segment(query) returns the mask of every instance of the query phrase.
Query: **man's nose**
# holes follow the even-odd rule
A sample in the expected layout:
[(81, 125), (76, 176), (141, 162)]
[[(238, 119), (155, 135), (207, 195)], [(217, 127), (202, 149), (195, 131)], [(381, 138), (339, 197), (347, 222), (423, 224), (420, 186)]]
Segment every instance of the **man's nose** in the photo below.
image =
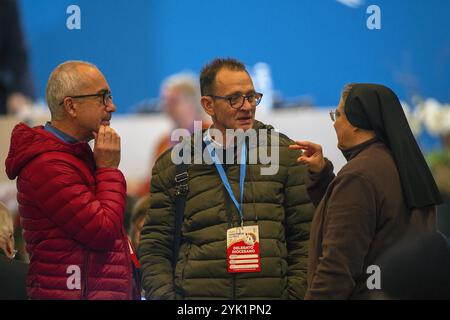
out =
[(254, 105), (252, 103), (251, 104), (247, 98), (244, 98), (244, 104), (242, 106), (241, 111), (247, 111), (245, 112), (252, 111), (254, 109)]
[(116, 111), (116, 104), (115, 106), (114, 101), (113, 103), (112, 101), (108, 103), (107, 106), (107, 111), (112, 113)]

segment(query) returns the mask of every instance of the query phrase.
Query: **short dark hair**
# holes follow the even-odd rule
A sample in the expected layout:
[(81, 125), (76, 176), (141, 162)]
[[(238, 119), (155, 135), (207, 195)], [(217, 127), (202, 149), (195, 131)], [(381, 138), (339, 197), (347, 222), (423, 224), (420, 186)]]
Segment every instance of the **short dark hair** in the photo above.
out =
[(243, 71), (248, 73), (243, 63), (235, 59), (231, 58), (217, 58), (212, 61), (204, 66), (201, 72), (200, 77), (200, 83), (201, 95), (213, 94), (214, 90), (215, 80), (217, 74), (221, 69), (226, 68), (230, 70)]

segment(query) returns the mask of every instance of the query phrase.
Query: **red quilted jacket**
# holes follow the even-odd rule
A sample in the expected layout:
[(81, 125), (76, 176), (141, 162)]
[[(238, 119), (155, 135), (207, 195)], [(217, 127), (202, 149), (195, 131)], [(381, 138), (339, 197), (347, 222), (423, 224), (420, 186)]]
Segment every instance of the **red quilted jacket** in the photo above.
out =
[(6, 173), (11, 180), (18, 177), (17, 182), (19, 209), (27, 250), (30, 256), (30, 263), (27, 281), (27, 291), (30, 299), (132, 299), (138, 297), (138, 285), (133, 286), (133, 271), (123, 219), (126, 200), (126, 183), (123, 175), (119, 170), (111, 168), (96, 169), (92, 151), (87, 143), (68, 144), (60, 140), (42, 127), (31, 128), (22, 123), (13, 129), (9, 154), (6, 160)]

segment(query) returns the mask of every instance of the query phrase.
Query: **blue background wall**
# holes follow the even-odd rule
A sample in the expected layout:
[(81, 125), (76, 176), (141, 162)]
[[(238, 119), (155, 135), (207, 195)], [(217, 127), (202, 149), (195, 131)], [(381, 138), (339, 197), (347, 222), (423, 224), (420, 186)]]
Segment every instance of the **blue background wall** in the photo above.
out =
[[(119, 112), (131, 111), (130, 107), (146, 98), (157, 97), (161, 80), (171, 73), (188, 70), (198, 73), (204, 63), (217, 56), (232, 56), (240, 59), (250, 66), (258, 62), (267, 62), (272, 68), (274, 87), (286, 97), (310, 95), (318, 106), (336, 105), (342, 88), (346, 82), (379, 82), (392, 87), (406, 102), (414, 94), (434, 97), (444, 103), (450, 100), (450, 0), (393, 0), (365, 1), (360, 7), (352, 8), (333, 0), (229, 0), (225, 1), (213, 0), (110, 0), (20, 0), (23, 22), (31, 53), (32, 70), (36, 83), (39, 96), (43, 97), (47, 76), (56, 65), (68, 59), (88, 60), (98, 65), (109, 80)], [(71, 3), (81, 7), (81, 30), (67, 30), (66, 25), (66, 9)], [(381, 7), (381, 30), (369, 30), (366, 26), (367, 14), (366, 9), (371, 3)]]

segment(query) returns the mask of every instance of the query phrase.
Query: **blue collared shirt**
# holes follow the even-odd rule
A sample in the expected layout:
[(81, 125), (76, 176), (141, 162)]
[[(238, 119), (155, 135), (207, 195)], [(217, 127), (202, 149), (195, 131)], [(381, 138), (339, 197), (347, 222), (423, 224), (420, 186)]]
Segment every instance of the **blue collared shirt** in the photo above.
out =
[(66, 143), (73, 144), (79, 142), (79, 140), (67, 134), (51, 125), (51, 122), (47, 122), (44, 127), (45, 130), (50, 132), (58, 138)]

